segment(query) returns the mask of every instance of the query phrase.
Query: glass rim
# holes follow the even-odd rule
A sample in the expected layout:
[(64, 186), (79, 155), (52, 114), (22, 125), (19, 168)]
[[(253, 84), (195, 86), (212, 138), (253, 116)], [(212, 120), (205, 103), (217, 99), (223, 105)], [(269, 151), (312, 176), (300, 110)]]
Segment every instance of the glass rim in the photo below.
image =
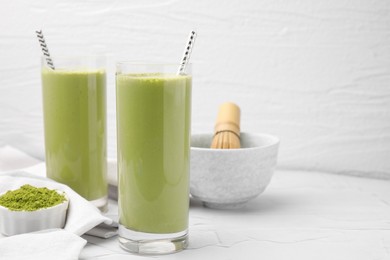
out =
[[(176, 66), (179, 68), (181, 64), (176, 62), (170, 62), (172, 61), (167, 62), (151, 61), (144, 61), (140, 60), (142, 61), (120, 61), (116, 62), (116, 66), (123, 65), (133, 65), (150, 66), (154, 66), (152, 65), (160, 66), (164, 65), (169, 66)], [(193, 64), (190, 62), (186, 64), (188, 65), (186, 66), (190, 66)]]
[[(86, 54), (88, 55), (51, 55), (50, 58), (55, 62), (56, 59), (65, 60), (70, 59), (68, 60), (79, 59), (79, 60), (86, 59), (103, 59), (101, 58), (107, 59), (107, 55), (102, 54), (104, 55), (99, 54), (95, 55), (90, 55)], [(44, 60), (46, 60), (47, 56), (43, 55), (41, 55), (40, 58)]]
[[(87, 70), (92, 69), (90, 70), (102, 69), (107, 70), (107, 57), (104, 55), (78, 55), (80, 56), (74, 55), (75, 56), (69, 55), (59, 55), (61, 56), (50, 57), (54, 64), (55, 70), (81, 70), (79, 69)], [(47, 57), (42, 54), (40, 59), (42, 68), (49, 67), (47, 68), (52, 68), (47, 62)]]

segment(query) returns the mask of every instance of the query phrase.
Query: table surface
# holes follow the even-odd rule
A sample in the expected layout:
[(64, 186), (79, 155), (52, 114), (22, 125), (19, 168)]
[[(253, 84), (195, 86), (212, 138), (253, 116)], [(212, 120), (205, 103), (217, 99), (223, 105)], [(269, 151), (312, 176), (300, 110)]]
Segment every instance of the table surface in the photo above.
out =
[[(390, 181), (370, 179), (314, 172), (292, 171), (276, 171), (271, 183), (264, 193), (238, 210), (218, 210), (206, 208), (198, 201), (191, 201), (190, 213), (189, 244), (188, 249), (175, 254), (152, 257), (156, 259), (309, 259), (355, 259), (390, 259)], [(104, 239), (88, 236), (83, 236), (89, 242), (80, 255), (80, 259), (145, 259), (145, 257), (129, 254), (120, 248), (116, 238)], [(117, 205), (115, 201), (110, 201), (110, 212), (116, 214)]]
[[(218, 210), (206, 208), (198, 201), (191, 201), (189, 235), (189, 248), (176, 254), (149, 257), (139, 256), (128, 253), (120, 248), (116, 237), (105, 239), (83, 235), (88, 243), (81, 252), (80, 259), (188, 259), (264, 259), (335, 260), (342, 259), (365, 260), (369, 259), (382, 260), (390, 260), (390, 181), (363, 178), (315, 172), (277, 170), (270, 184), (263, 194), (246, 204), (243, 208), (236, 210)], [(30, 169), (30, 173), (42, 172), (44, 165), (38, 161), (10, 147), (0, 147), (0, 172), (35, 165)], [(117, 205), (115, 201), (110, 201), (109, 214), (117, 218)]]

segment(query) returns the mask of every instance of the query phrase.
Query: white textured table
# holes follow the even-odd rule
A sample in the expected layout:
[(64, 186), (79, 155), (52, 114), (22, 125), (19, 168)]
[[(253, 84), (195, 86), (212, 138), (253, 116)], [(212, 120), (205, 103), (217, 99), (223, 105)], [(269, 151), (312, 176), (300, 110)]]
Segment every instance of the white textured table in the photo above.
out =
[[(390, 181), (369, 179), (313, 172), (287, 171), (277, 170), (271, 183), (264, 193), (240, 210), (228, 211), (215, 210), (202, 207), (201, 203), (192, 200), (190, 212), (190, 244), (188, 249), (176, 254), (150, 257), (154, 259), (195, 259), (199, 260), (218, 259), (267, 259), (332, 260), (365, 260), (369, 259), (382, 260), (390, 260)], [(80, 255), (80, 259), (146, 259), (147, 257), (137, 256), (127, 253), (120, 248), (116, 237), (106, 240), (88, 236), (84, 236), (89, 242)], [(10, 147), (0, 147), (0, 172), (35, 165), (26, 170), (36, 174), (44, 172), (44, 164)], [(111, 200), (110, 213), (117, 214), (117, 204)]]
[[(241, 209), (232, 211), (224, 211), (205, 208), (198, 202), (192, 200), (190, 212), (190, 244), (188, 249), (176, 254), (153, 257), (155, 259), (289, 259), (330, 259), (334, 260), (341, 259), (365, 259), (390, 259), (390, 181), (377, 180), (312, 172), (286, 171), (277, 171), (270, 185), (264, 193)], [(84, 236), (89, 242), (80, 255), (81, 259), (145, 259), (145, 257), (128, 254), (119, 247), (116, 238), (105, 240), (92, 237)], [(111, 209), (115, 212), (116, 204), (112, 202)]]

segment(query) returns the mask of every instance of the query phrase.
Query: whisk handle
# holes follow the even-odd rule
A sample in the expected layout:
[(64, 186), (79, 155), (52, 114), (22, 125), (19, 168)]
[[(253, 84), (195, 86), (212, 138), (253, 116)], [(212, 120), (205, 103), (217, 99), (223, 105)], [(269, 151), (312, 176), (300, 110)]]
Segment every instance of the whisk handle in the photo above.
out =
[(215, 126), (215, 133), (217, 133), (221, 131), (229, 131), (233, 132), (238, 136), (240, 136), (240, 109), (236, 104), (229, 102), (227, 102), (222, 104), (219, 108), (219, 110)]

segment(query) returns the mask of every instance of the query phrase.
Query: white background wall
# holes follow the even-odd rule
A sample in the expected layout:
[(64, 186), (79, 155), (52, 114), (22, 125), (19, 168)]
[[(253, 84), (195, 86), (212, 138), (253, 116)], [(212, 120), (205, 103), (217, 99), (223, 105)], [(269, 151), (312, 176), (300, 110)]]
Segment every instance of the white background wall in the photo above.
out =
[(44, 155), (40, 76), (40, 52), (34, 30), (43, 29), (53, 57), (64, 54), (105, 53), (109, 58), (108, 103), (108, 135), (109, 157), (116, 157), (115, 122), (114, 62), (118, 60), (147, 60), (179, 62), (189, 30), (196, 29), (199, 36), (191, 59), (194, 64), (193, 99), (193, 133), (211, 132), (219, 103), (232, 100), (242, 107), (242, 131), (271, 133), (281, 137), (279, 167), (312, 170), (390, 178), (390, 0), (330, 0), (326, 1), (296, 0), (289, 1), (241, 0), (230, 1), (216, 0), (179, 1), (175, 0), (126, 1), (122, 0), (72, 0), (64, 1), (42, 0), (20, 0), (16, 1), (3, 1), (0, 5), (0, 145), (11, 144), (41, 159)]

